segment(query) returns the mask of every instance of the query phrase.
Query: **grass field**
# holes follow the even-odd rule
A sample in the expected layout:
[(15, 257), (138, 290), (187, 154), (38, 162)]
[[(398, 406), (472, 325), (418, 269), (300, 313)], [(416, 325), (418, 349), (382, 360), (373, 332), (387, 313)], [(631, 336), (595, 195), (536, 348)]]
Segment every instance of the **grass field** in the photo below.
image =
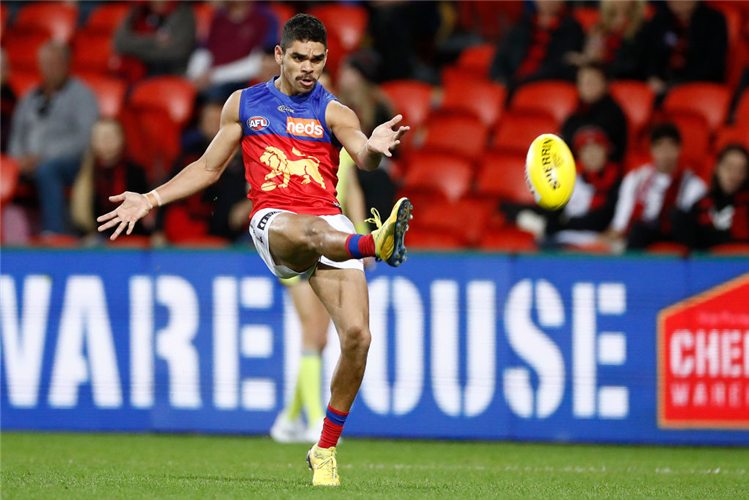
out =
[(424, 442), (347, 439), (339, 448), (340, 489), (313, 488), (303, 459), (308, 448), (302, 445), (278, 445), (265, 438), (151, 435), (3, 434), (0, 438), (3, 499), (142, 499), (159, 498), (184, 499), (325, 498), (441, 498), (566, 499), (602, 498), (749, 499), (749, 449), (701, 448), (674, 448), (486, 443)]

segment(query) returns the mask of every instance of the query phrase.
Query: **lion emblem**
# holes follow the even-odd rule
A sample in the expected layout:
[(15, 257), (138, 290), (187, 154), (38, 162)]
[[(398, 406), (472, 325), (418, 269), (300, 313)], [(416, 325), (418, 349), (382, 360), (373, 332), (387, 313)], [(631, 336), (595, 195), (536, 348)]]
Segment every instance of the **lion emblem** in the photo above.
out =
[[(288, 187), (292, 175), (305, 177), (301, 184), (308, 184), (313, 180), (325, 189), (325, 182), (319, 172), (319, 166), (320, 162), (316, 157), (305, 155), (295, 148), (292, 149), (292, 153), (302, 159), (296, 160), (289, 160), (285, 153), (278, 148), (267, 146), (259, 161), (270, 168), (271, 172), (265, 176), (266, 182), (260, 187), (264, 191), (270, 191), (278, 187), (283, 188)], [(283, 181), (280, 185), (270, 180), (280, 175), (283, 175)]]

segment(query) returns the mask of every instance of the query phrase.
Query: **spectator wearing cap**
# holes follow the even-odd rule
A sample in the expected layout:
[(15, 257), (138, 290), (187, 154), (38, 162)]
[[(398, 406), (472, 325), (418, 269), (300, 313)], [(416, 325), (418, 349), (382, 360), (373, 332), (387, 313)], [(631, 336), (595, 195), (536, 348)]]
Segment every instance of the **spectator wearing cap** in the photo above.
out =
[(584, 127), (596, 126), (602, 129), (611, 143), (610, 156), (615, 161), (621, 161), (626, 151), (627, 143), (627, 123), (623, 112), (609, 92), (607, 75), (604, 66), (598, 63), (589, 63), (580, 67), (577, 72), (578, 106), (574, 113), (568, 117), (562, 127), (562, 136), (569, 144), (573, 141), (578, 130)]
[[(361, 50), (351, 54), (340, 67), (337, 80), (338, 96), (342, 103), (354, 110), (360, 119), (363, 133), (368, 134), (379, 124), (391, 119), (395, 114), (388, 100), (380, 90), (377, 83), (381, 66), (381, 59), (377, 53), (367, 50)], [(365, 198), (365, 206), (377, 208), (381, 213), (387, 213), (395, 198), (395, 186), (388, 172), (392, 165), (388, 158), (384, 158), (380, 168), (373, 171), (367, 171), (358, 168), (354, 169)], [(353, 161), (346, 155), (342, 155), (342, 168), (353, 166)]]
[(225, 99), (235, 90), (243, 87), (260, 72), (264, 49), (275, 46), (278, 30), (278, 21), (267, 6), (257, 2), (231, 1), (224, 3), (213, 18), (208, 35), (203, 47), (198, 48), (191, 56), (187, 71), (187, 75), (195, 84), (199, 91), (208, 93), (210, 99)]
[(651, 132), (651, 149), (652, 162), (633, 170), (625, 176), (621, 186), (612, 224), (604, 239), (617, 244), (625, 239), (627, 249), (640, 249), (661, 241), (673, 241), (673, 222), (691, 209), (695, 202), (706, 194), (707, 188), (703, 180), (681, 165), (681, 137), (676, 126), (670, 123), (656, 125)]
[(67, 233), (65, 188), (73, 183), (80, 167), (81, 159), (89, 143), (92, 128), (98, 116), (98, 105), (95, 97), (89, 89), (77, 79), (70, 76), (70, 48), (61, 43), (53, 41), (42, 46), (39, 52), (39, 66), (42, 77), (41, 85), (33, 90), (22, 99), (16, 108), (12, 120), (8, 155), (17, 158), (24, 179), (35, 182), (42, 214), (42, 229), (45, 233), (62, 234)]
[(681, 231), (677, 239), (693, 248), (704, 249), (717, 245), (729, 243), (749, 243), (749, 153), (743, 146), (734, 144), (726, 146), (719, 154), (711, 182), (710, 189), (706, 196), (696, 203), (685, 220), (686, 224), (680, 227)]
[(583, 30), (571, 15), (563, 2), (555, 0), (535, 1), (536, 12), (525, 15), (500, 44), (490, 70), (491, 78), (513, 89), (526, 82), (551, 79), (573, 80), (575, 69), (570, 60), (571, 54), (581, 51), (584, 39)]
[(152, 0), (136, 3), (128, 16), (116, 32), (114, 39), (114, 50), (121, 55), (135, 58), (145, 65), (148, 76), (166, 75), (170, 74), (181, 75), (185, 73), (188, 61), (196, 42), (196, 22), (190, 6), (186, 3), (170, 0)]
[(728, 47), (726, 21), (721, 13), (695, 0), (670, 0), (664, 4), (659, 4), (659, 10), (646, 28), (645, 76), (655, 93), (661, 95), (665, 93), (670, 86), (681, 83), (697, 81), (723, 82), (725, 77), (726, 60)]
[(598, 239), (598, 235), (608, 227), (613, 217), (622, 176), (621, 166), (610, 158), (611, 144), (603, 130), (596, 126), (587, 126), (578, 130), (572, 143), (576, 160), (577, 174), (573, 194), (565, 208), (560, 211), (550, 211), (534, 212), (523, 211), (518, 214), (517, 222), (520, 227), (536, 234), (538, 238), (545, 237), (545, 245), (554, 247), (563, 244), (586, 244), (594, 242)]

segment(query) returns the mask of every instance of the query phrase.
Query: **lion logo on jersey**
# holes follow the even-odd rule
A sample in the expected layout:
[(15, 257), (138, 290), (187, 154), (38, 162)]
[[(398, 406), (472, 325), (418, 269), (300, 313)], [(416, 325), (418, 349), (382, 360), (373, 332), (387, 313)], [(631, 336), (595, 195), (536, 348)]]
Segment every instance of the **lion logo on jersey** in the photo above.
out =
[[(289, 160), (285, 153), (278, 148), (267, 146), (259, 161), (270, 168), (271, 172), (265, 176), (266, 182), (260, 187), (264, 191), (270, 191), (276, 189), (277, 187), (284, 188), (288, 187), (292, 175), (305, 177), (301, 184), (308, 184), (313, 180), (319, 184), (324, 189), (326, 188), (324, 180), (319, 172), (319, 166), (320, 162), (316, 157), (305, 155), (295, 148), (292, 149), (292, 153), (298, 157), (303, 158), (298, 160)], [(269, 180), (283, 174), (283, 182), (279, 184)]]

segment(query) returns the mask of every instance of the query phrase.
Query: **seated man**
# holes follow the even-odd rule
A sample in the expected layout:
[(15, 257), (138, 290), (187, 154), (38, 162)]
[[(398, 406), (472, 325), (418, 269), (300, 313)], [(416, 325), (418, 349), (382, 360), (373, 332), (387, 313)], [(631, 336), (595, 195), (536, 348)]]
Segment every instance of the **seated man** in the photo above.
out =
[(625, 176), (621, 187), (613, 221), (605, 237), (613, 243), (619, 243), (625, 238), (627, 249), (641, 249), (660, 241), (669, 241), (673, 239), (672, 228), (674, 217), (689, 211), (695, 202), (705, 195), (707, 190), (704, 181), (683, 166), (680, 161), (681, 149), (681, 136), (674, 124), (666, 123), (654, 127), (651, 134), (651, 152), (653, 161), (632, 171)]

